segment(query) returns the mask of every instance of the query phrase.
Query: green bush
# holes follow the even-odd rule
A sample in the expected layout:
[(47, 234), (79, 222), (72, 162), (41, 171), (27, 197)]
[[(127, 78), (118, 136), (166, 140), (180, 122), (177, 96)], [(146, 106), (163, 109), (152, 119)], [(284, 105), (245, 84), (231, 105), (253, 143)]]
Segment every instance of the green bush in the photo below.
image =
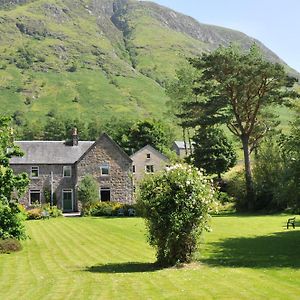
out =
[(235, 201), (235, 205), (238, 210), (242, 210), (247, 209), (246, 192), (246, 187), (244, 171), (243, 170), (235, 173), (227, 180), (227, 185), (226, 189), (229, 196), (233, 198), (233, 201)]
[(27, 213), (27, 219), (30, 220), (37, 220), (42, 218), (42, 208), (40, 207), (38, 208), (33, 208), (28, 210)]
[(148, 230), (149, 244), (157, 249), (157, 263), (163, 266), (170, 266), (179, 263), (186, 263), (191, 261), (196, 250), (199, 237), (203, 230), (208, 229), (209, 212), (214, 203), (214, 189), (210, 180), (195, 168), (187, 165), (176, 165), (152, 176), (148, 176), (141, 182), (138, 200), (138, 204), (142, 211)]
[(97, 182), (93, 177), (92, 175), (86, 175), (79, 184), (78, 189), (78, 196), (80, 203), (81, 201), (82, 208), (82, 212), (83, 216), (85, 214), (89, 215), (90, 213), (91, 207), (97, 203), (99, 195), (98, 196), (99, 190), (98, 184)]
[(62, 209), (61, 211), (58, 207), (57, 209), (57, 206), (52, 206), (50, 209), (49, 214), (50, 212), (50, 217), (56, 218), (57, 217), (63, 216)]
[(9, 238), (9, 239), (0, 240), (0, 253), (8, 253), (20, 251), (22, 248), (21, 242), (16, 239)]
[(25, 229), (22, 223), (23, 219), (23, 216), (20, 210), (18, 205), (15, 203), (3, 204), (0, 200), (0, 239), (5, 239), (14, 238), (20, 240), (20, 239), (24, 239), (26, 238)]
[(49, 217), (53, 217), (54, 218), (59, 217), (63, 215), (61, 210), (56, 207), (58, 206), (53, 206), (51, 207), (49, 203), (48, 204), (40, 205), (34, 207), (34, 208), (27, 210), (26, 215), (27, 213), (27, 219), (30, 220), (35, 220), (42, 219), (43, 217), (43, 212), (47, 212), (49, 213)]
[(116, 202), (98, 202), (97, 204), (93, 205), (89, 213), (93, 216), (118, 216), (118, 215), (121, 209), (122, 210), (124, 214), (124, 216), (128, 216), (129, 215), (128, 210), (132, 208), (133, 209), (134, 209), (136, 213), (137, 210), (136, 205), (131, 204), (127, 204)]

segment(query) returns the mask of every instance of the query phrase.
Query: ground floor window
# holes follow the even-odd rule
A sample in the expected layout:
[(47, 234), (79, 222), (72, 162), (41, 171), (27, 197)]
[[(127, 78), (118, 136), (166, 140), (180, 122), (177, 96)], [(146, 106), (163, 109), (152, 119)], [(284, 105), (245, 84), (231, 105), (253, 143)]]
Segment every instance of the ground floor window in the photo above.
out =
[(100, 189), (100, 201), (105, 202), (107, 202), (111, 200), (111, 193), (110, 188), (108, 188), (104, 187)]
[(64, 189), (62, 192), (62, 201), (63, 211), (73, 211), (73, 193), (72, 189)]
[(30, 190), (30, 194), (29, 203), (31, 205), (41, 203), (41, 191), (39, 190)]
[(146, 173), (153, 173), (154, 171), (154, 166), (152, 165), (146, 165), (145, 169), (146, 171)]

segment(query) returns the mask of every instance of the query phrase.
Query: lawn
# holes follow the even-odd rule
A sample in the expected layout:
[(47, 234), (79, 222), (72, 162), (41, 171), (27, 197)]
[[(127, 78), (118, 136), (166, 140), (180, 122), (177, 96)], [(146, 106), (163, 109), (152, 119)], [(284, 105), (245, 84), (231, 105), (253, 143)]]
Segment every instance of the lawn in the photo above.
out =
[(154, 299), (299, 299), (300, 291), (300, 228), (287, 230), (283, 227), (288, 216), (243, 216), (231, 215), (213, 217), (212, 222), (213, 231), (204, 235), (203, 239), (206, 243), (201, 246), (201, 263), (178, 269), (174, 268), (161, 270), (154, 268), (155, 254), (146, 242), (143, 220), (136, 218), (62, 218), (40, 221), (27, 221), (26, 226), (30, 238), (24, 242), (24, 249), (18, 253), (0, 256), (0, 299)]

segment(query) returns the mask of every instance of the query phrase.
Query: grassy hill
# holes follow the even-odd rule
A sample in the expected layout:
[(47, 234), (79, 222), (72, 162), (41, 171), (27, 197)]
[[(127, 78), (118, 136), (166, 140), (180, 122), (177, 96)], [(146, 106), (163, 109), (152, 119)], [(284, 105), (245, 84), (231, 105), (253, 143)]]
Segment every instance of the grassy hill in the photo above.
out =
[[(106, 119), (125, 115), (129, 118), (153, 117), (164, 118), (167, 112), (166, 102), (169, 100), (164, 91), (164, 82), (173, 76), (176, 69), (189, 57), (214, 49), (220, 44), (227, 45), (231, 42), (239, 42), (245, 49), (249, 47), (255, 40), (240, 32), (218, 27), (201, 24), (191, 18), (150, 2), (129, 0), (63, 0), (37, 0), (33, 1), (19, 0), (0, 0), (0, 113), (12, 113), (18, 110), (25, 113), (28, 118), (42, 121), (47, 112), (55, 107), (61, 115), (79, 117), (85, 120), (95, 117)], [(273, 61), (283, 62), (273, 53), (257, 41), (266, 57)]]

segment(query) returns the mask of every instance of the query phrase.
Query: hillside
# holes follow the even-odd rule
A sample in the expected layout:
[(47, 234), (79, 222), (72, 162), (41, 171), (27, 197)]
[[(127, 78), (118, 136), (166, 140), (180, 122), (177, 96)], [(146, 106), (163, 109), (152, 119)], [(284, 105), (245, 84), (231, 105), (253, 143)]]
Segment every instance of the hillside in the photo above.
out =
[[(279, 57), (259, 42), (240, 32), (219, 27), (202, 24), (189, 17), (153, 3), (128, 0), (26, 0), (0, 0), (0, 112), (12, 113), (18, 110), (26, 113), (27, 118), (41, 119), (49, 111), (55, 109), (61, 114), (69, 116), (76, 116), (86, 119), (95, 116), (105, 120), (113, 116), (125, 116), (129, 118), (138, 118), (148, 116), (163, 117), (167, 110), (166, 105), (167, 97), (164, 92), (164, 82), (173, 76), (175, 70), (185, 61), (185, 57), (194, 56), (204, 51), (210, 51), (221, 45), (227, 45), (232, 42), (237, 42), (247, 49), (254, 41), (259, 44), (266, 58), (272, 61), (282, 62)], [(295, 71), (289, 69), (292, 73), (298, 75)]]

